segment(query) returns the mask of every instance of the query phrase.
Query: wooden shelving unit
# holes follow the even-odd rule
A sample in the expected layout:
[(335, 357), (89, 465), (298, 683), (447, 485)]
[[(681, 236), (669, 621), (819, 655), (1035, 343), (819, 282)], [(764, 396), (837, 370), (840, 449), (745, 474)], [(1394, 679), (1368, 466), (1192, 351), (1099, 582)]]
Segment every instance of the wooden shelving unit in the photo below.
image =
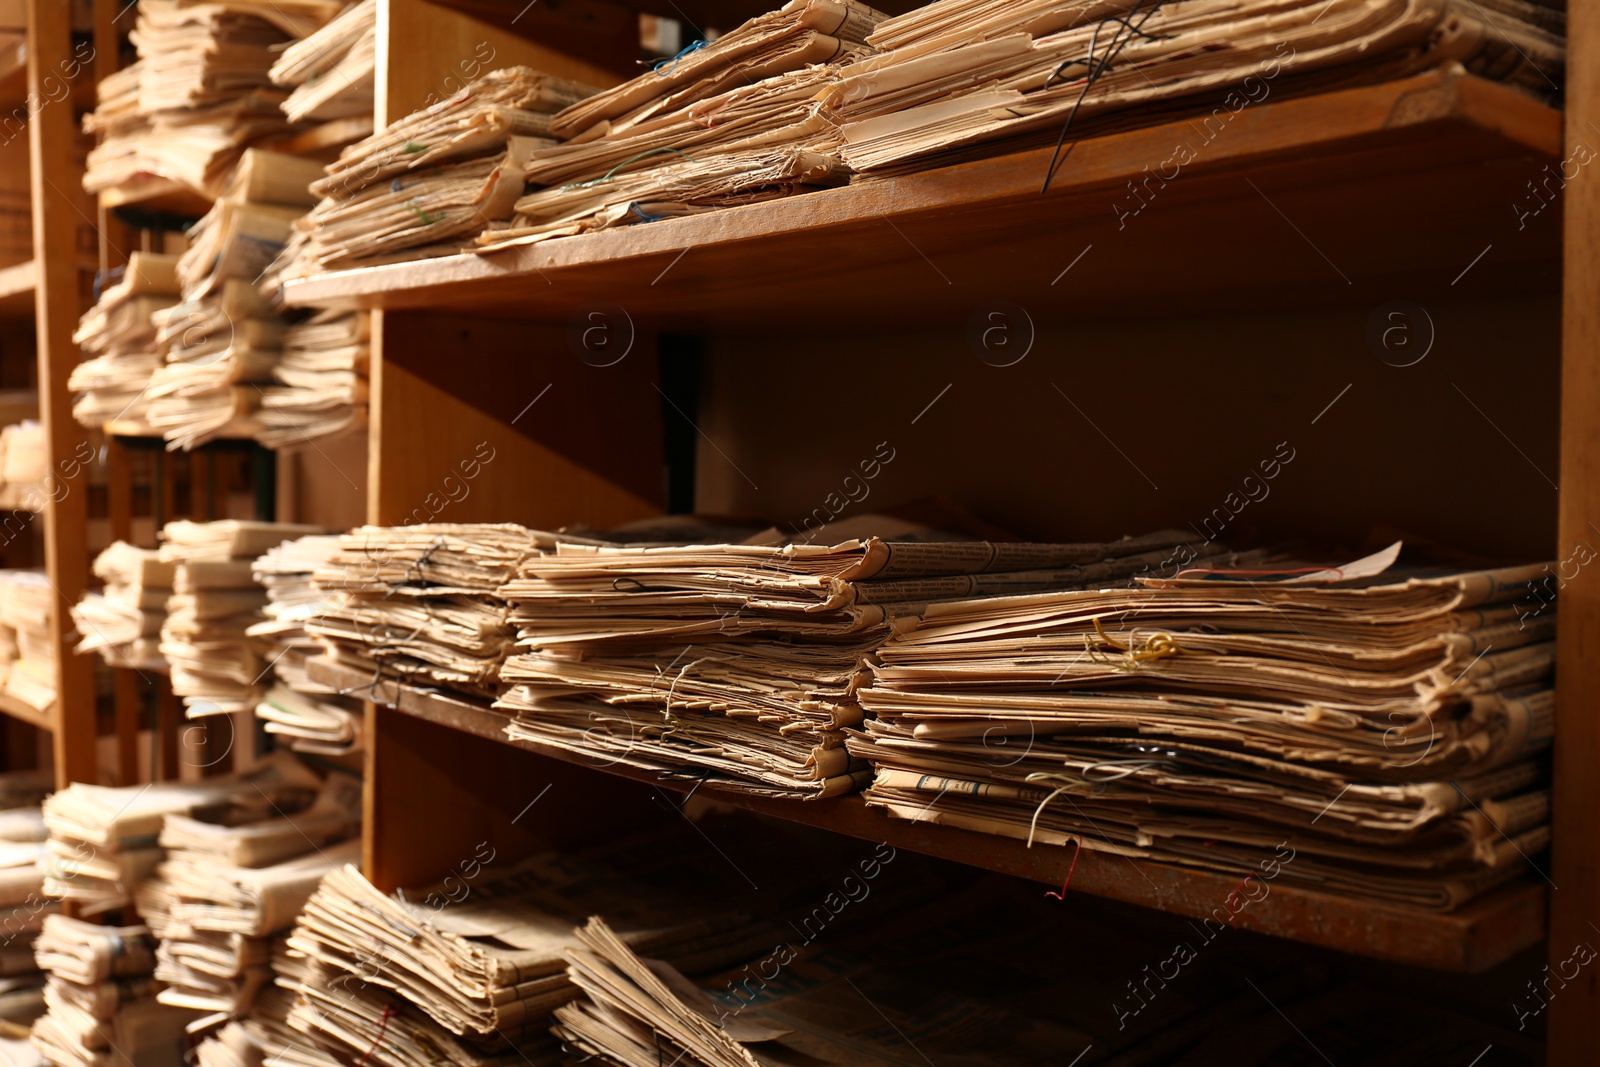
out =
[[(1564, 159), (1595, 120), (1594, 9), (1574, 7), (1566, 113), (1457, 70), (1250, 107), (1132, 219), (1116, 212), (1134, 182), (1195, 132), (1183, 117), (1076, 141), (1041, 196), (1049, 152), (1030, 152), (508, 251), (338, 272), (288, 286), (289, 303), (375, 310), (368, 522), (410, 522), (453, 457), (487, 444), (498, 458), (438, 520), (608, 525), (657, 514), (687, 496), (698, 511), (805, 518), (874, 442), (891, 440), (899, 456), (871, 504), (940, 493), (1028, 537), (1095, 538), (1198, 521), (1275, 441), (1292, 440), (1304, 464), (1229, 535), (1334, 539), (1354, 546), (1379, 527), (1493, 556), (1563, 558), (1600, 516), (1600, 306), (1600, 191), (1572, 182), (1560, 201), (1524, 219), (1513, 208), (1542, 169)], [(684, 789), (506, 739), (500, 712), (323, 666), (329, 680), (369, 699), (365, 868), (381, 888), (431, 881), (486, 836), (510, 852), (592, 841)], [(1242, 926), (1394, 963), (1478, 973), (1542, 941), (1559, 962), (1600, 909), (1594, 760), (1600, 594), (1593, 580), (1563, 592), (1554, 869), (1537, 856), (1518, 880), (1449, 916), (1357, 903), (1283, 885)], [(537, 31), (500, 0), (388, 0), (380, 14), (378, 124), (421, 105), (476, 40), (494, 41), (498, 62), (549, 63), (553, 42), (616, 78), (637, 70), (611, 35), (616, 7), (709, 23), (753, 14), (734, 3), (541, 6)], [(1059, 886), (1071, 857), (949, 828), (885, 819), (857, 800), (783, 804), (716, 795), (714, 801)], [(1192, 916), (1207, 913), (1236, 887), (1211, 873), (1084, 856), (1071, 888)], [(1570, 986), (1549, 1008), (1551, 1064), (1590, 1063), (1600, 1051), (1600, 988)], [(1408, 369), (1366, 341), (1373, 315), (1395, 300), (1426, 308), (1429, 357)], [(966, 337), (974, 315), (997, 301), (1027, 314), (1026, 359), (984, 359)], [(605, 367), (573, 346), (572, 325), (598, 309), (627, 330), (627, 356)], [(686, 464), (668, 436), (698, 445)], [(545, 786), (552, 798), (514, 819)]]
[[(1378, 526), (1489, 555), (1563, 559), (1600, 527), (1600, 185), (1580, 178), (1519, 227), (1526, 185), (1600, 127), (1600, 4), (1571, 9), (1568, 107), (1564, 113), (1458, 70), (1249, 107), (1134, 219), (1118, 216), (1130, 186), (1193, 131), (1183, 118), (1076, 141), (1041, 196), (1049, 152), (1030, 152), (511, 251), (339, 272), (288, 286), (291, 305), (374, 308), (371, 414), (365, 455), (332, 457), (328, 498), (378, 524), (437, 521), (609, 526), (660, 514), (686, 499), (700, 512), (804, 518), (879, 440), (897, 449), (870, 506), (939, 493), (1027, 537), (1089, 539), (1199, 521), (1281, 440), (1304, 458), (1228, 536), (1318, 537), (1356, 544)], [(637, 830), (686, 786), (584, 765), (543, 746), (509, 743), (500, 712), (329, 668), (331, 681), (368, 698), (364, 869), (382, 889), (432, 882), (488, 838), (506, 858)], [(1552, 962), (1565, 960), (1600, 912), (1599, 752), (1600, 579), (1586, 573), (1562, 592), (1554, 866), (1537, 856), (1520, 879), (1448, 916), (1349, 901), (1283, 884), (1237, 919), (1247, 929), (1397, 964), (1480, 973), (1544, 941)], [(561, 75), (613, 82), (636, 73), (639, 11), (724, 28), (771, 5), (761, 1), (381, 0), (376, 125), (409, 112), (460, 79), (462, 60), (489, 43), (497, 65), (525, 62)], [(856, 799), (791, 804), (715, 796), (750, 811), (1058, 886), (1071, 868), (1064, 852), (880, 815)], [(35, 260), (42, 407), (54, 458), (80, 441), (65, 388), (79, 290), (75, 263), (47, 251)], [(1213, 873), (1084, 855), (1071, 888), (1189, 916), (1210, 914), (1237, 886)], [(60, 780), (93, 780), (94, 700), (58, 612), (63, 691), (51, 718)], [(1572, 984), (1548, 1005), (1550, 1064), (1589, 1064), (1600, 1054), (1600, 983)], [(87, 583), (85, 494), (70, 494), (46, 513), (51, 575), (68, 601)], [(1398, 300), (1428, 310), (1428, 357), (1408, 366), (1384, 358), (1365, 339), (1374, 314)], [(973, 318), (997, 303), (1027, 313), (1024, 357), (987, 360), (968, 340)], [(29, 0), (32, 62), (46, 64), (70, 44), (66, 15), (50, 0)], [(47, 109), (30, 131), (35, 169), (64, 174), (71, 115)], [(597, 309), (627, 328), (624, 356), (587, 361), (571, 330)], [(69, 205), (35, 183), (36, 248), (71, 248)], [(204, 203), (155, 184), (101, 207), (197, 215)], [(111, 427), (112, 529), (125, 529), (130, 444)], [(494, 451), (467, 495), (434, 509), (441, 479), (483, 447)], [(118, 677), (118, 740), (136, 725)], [(96, 0), (96, 26), (108, 27), (117, 6)]]

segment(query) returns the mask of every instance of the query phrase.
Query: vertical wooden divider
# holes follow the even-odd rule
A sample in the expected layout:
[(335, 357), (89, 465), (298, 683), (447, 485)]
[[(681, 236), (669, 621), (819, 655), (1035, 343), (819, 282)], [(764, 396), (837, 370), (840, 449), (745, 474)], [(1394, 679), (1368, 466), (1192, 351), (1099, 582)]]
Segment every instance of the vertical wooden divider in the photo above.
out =
[[(1551, 974), (1556, 974), (1578, 945), (1600, 944), (1600, 808), (1600, 598), (1600, 575), (1581, 573), (1563, 586), (1558, 597), (1557, 684), (1551, 919), (1548, 952)], [(1559, 541), (1554, 558), (1564, 560), (1579, 546), (1600, 544), (1600, 184), (1580, 178), (1565, 184), (1564, 212), (1563, 330)], [(1569, 156), (1579, 146), (1596, 146), (1600, 111), (1600, 1), (1580, 0), (1569, 5), (1567, 27), (1566, 146)], [(1549, 1003), (1547, 1062), (1553, 1065), (1600, 1063), (1600, 971), (1587, 967)]]
[[(636, 457), (642, 466), (614, 481), (527, 435), (518, 409), (483, 411), (487, 396), (518, 405), (535, 399), (531, 372), (534, 363), (577, 362), (568, 352), (541, 351), (526, 326), (373, 313), (367, 520), (384, 526), (428, 520), (443, 495), (442, 479), (477, 461), (478, 442), (496, 458), (474, 479), (469, 496), (438, 512), (439, 521), (620, 522), (659, 511), (660, 455)], [(536, 828), (541, 812), (514, 827), (490, 797), (494, 784), (526, 764), (524, 754), (489, 742), (367, 705), (363, 868), (384, 890), (432, 878), (471, 852), (471, 845), (491, 830), (520, 842), (522, 851), (548, 836)], [(379, 0), (376, 128), (457, 90), (480, 71), (523, 63), (554, 74), (609, 87), (635, 72), (638, 28), (625, 18), (601, 32), (537, 23), (540, 43), (517, 35), (510, 23), (490, 23), (423, 0)], [(613, 425), (637, 440), (641, 428), (619, 420)], [(590, 414), (567, 407), (567, 421)], [(562, 398), (537, 413), (551, 416)]]
[[(72, 152), (77, 124), (68, 99), (38, 108), (29, 125), (30, 171), (37, 286), (35, 295), (40, 415), (46, 440), (47, 478), (50, 484), (45, 511), (46, 566), (55, 594), (51, 622), (57, 678), (57, 697), (53, 714), (57, 785), (97, 779), (96, 739), (97, 729), (93, 661), (73, 654), (76, 636), (69, 612), (88, 586), (87, 529), (89, 478), (85, 467), (65, 468), (86, 437), (73, 419), (67, 379), (79, 355), (71, 338), (81, 311), (76, 238), (80, 219), (72, 198), (79, 176)], [(57, 75), (56, 64), (71, 53), (71, 5), (55, 0), (28, 0), (28, 85), (37, 100), (50, 100), (43, 80)]]

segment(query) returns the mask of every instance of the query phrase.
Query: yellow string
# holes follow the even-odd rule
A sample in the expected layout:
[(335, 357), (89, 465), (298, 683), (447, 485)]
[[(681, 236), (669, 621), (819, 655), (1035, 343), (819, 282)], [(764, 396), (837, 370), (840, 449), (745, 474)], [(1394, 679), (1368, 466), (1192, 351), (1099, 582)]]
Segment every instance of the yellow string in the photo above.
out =
[[(1170, 633), (1157, 632), (1136, 646), (1125, 645), (1118, 642), (1105, 631), (1100, 619), (1096, 617), (1093, 621), (1096, 633), (1095, 638), (1085, 634), (1085, 651), (1094, 660), (1120, 670), (1136, 670), (1156, 661), (1185, 653)], [(1106, 648), (1123, 654), (1121, 660), (1104, 654)]]

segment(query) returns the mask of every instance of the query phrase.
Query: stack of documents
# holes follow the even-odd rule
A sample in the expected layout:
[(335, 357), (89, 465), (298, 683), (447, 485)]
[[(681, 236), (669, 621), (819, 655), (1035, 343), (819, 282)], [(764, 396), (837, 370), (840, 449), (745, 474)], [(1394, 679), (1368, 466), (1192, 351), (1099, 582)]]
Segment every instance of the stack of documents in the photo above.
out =
[(55, 650), (51, 624), (60, 599), (48, 577), (40, 571), (0, 570), (0, 660), (10, 651), (4, 685), (7, 694), (40, 711), (48, 711), (54, 705), (57, 686)]
[(632, 80), (567, 108), (554, 119), (552, 133), (571, 142), (536, 153), (525, 170), (528, 181), (543, 188), (517, 201), (515, 218), (508, 228), (493, 228), (478, 240), (484, 250), (774, 198), (845, 182), (849, 173), (839, 160), (836, 125), (817, 116), (815, 99), (838, 79), (837, 64), (872, 51), (864, 41), (885, 15), (856, 0), (792, 0), (780, 9), (750, 20), (711, 43), (701, 42)]
[(97, 429), (112, 421), (142, 424), (147, 403), (144, 390), (163, 359), (152, 317), (178, 304), (181, 292), (177, 271), (178, 256), (134, 251), (118, 280), (102, 292), (98, 301), (82, 318), (73, 338), (86, 358), (73, 368), (68, 387), (78, 393), (73, 408), (74, 417), (85, 426)]
[[(496, 873), (493, 849), (486, 844), (464, 860), (455, 876), (436, 886), (382, 895), (351, 866), (331, 873), (308, 904), (289, 941), (290, 953), (303, 959), (301, 998), (288, 1018), (291, 1027), (343, 1058), (355, 1060), (370, 1052), (369, 1064), (394, 1066), (433, 1062), (424, 1051), (436, 1047), (446, 1062), (475, 1065), (521, 1062), (517, 1049), (535, 1055), (552, 1010), (577, 993), (566, 972), (564, 951), (577, 945), (572, 928), (593, 910), (604, 910), (627, 943), (696, 974), (749, 958), (788, 934), (775, 909), (816, 888), (808, 883), (784, 901), (751, 893), (747, 884), (710, 877), (686, 831), (582, 856), (551, 854)], [(392, 1016), (391, 1040), (373, 1042), (371, 1027)]]
[(219, 195), (228, 171), (245, 148), (291, 130), (281, 106), (289, 93), (273, 85), (268, 73), (283, 46), (312, 34), (340, 11), (338, 0), (225, 0), (199, 4), (186, 0), (142, 0), (131, 39), (140, 57), (136, 66), (101, 84), (98, 109), (85, 126), (100, 135), (101, 143), (91, 152), (84, 187), (93, 193), (119, 186), (134, 186), (152, 176), (177, 182), (211, 198)]
[(380, 675), (424, 686), (438, 686), (482, 697), (498, 694), (500, 667), (512, 649), (513, 629), (507, 621), (507, 605), (495, 592), (517, 575), (519, 566), (549, 538), (511, 524), (423, 524), (397, 527), (361, 527), (340, 536), (341, 550), (314, 575), (315, 586), (326, 595), (322, 607), (306, 623), (306, 630), (332, 651), (335, 658)]
[(170, 665), (173, 691), (183, 697), (190, 717), (252, 710), (264, 692), (263, 681), (270, 667), (268, 641), (248, 636), (248, 628), (262, 621), (267, 594), (254, 575), (254, 561), (268, 549), (291, 539), (319, 532), (317, 527), (227, 520), (210, 523), (179, 521), (165, 525), (160, 558), (175, 565), (174, 590), (161, 631), (161, 652)]
[(391, 123), (386, 129), (345, 149), (311, 190), (324, 198), (301, 224), (309, 239), (306, 254), (323, 269), (454, 252), (464, 241), (494, 222), (508, 220), (524, 188), (523, 171), (534, 150), (555, 143), (549, 136), (551, 114), (595, 92), (592, 88), (519, 66), (487, 73), (450, 98)]
[(929, 606), (917, 622), (885, 642), (860, 701), (870, 715), (848, 747), (876, 768), (868, 802), (894, 816), (1004, 835), (1047, 847), (1076, 847), (1246, 875), (1276, 853), (1286, 882), (1446, 910), (1520, 873), (1549, 840), (1550, 791), (1540, 754), (1552, 741), (1554, 610), (1531, 610), (1543, 566), (1471, 572), (1387, 571), (1399, 546), (1341, 569), (1189, 572), (1132, 589), (1068, 592)]
[(359, 701), (309, 678), (305, 662), (323, 648), (305, 629), (305, 624), (322, 610), (330, 597), (313, 587), (311, 574), (339, 552), (339, 536), (309, 536), (283, 543), (255, 561), (254, 576), (266, 589), (268, 601), (263, 610), (264, 620), (249, 627), (246, 635), (275, 644), (269, 658), (277, 681), (256, 707), (257, 718), (266, 723), (265, 729), (297, 751), (325, 755), (346, 755), (360, 746), (362, 711)]
[(235, 811), (258, 811), (257, 817), (302, 810), (314, 801), (323, 787), (322, 778), (288, 753), (272, 753), (247, 772), (190, 784), (163, 783), (124, 787), (106, 787), (76, 783), (49, 796), (44, 803), (44, 822), (50, 833), (46, 854), (44, 891), (48, 895), (79, 902), (81, 914), (95, 914), (126, 905), (164, 856), (158, 841), (166, 815), (191, 814), (210, 805), (232, 805)]
[(49, 467), (43, 424), (31, 418), (6, 427), (0, 433), (0, 508), (42, 511), (46, 501), (46, 488), (53, 495), (59, 492), (54, 482), (49, 488), (43, 484)]
[(363, 427), (367, 410), (370, 339), (370, 316), (365, 312), (322, 311), (303, 322), (291, 326), (284, 332), (281, 358), (272, 371), (273, 384), (261, 387), (256, 439), (268, 448), (280, 448)]
[(49, 975), (44, 997), (49, 1011), (34, 1023), (31, 1042), (48, 1061), (58, 1067), (122, 1067), (127, 1064), (181, 1067), (185, 1027), (193, 1015), (157, 1004), (153, 977), (155, 943), (148, 927), (99, 925), (55, 914), (44, 921), (42, 934), (35, 944), (38, 966)]
[(255, 289), (255, 282), (283, 249), (295, 221), (313, 201), (305, 187), (320, 170), (313, 162), (253, 148), (245, 154), (222, 197), (189, 231), (190, 246), (178, 262), (177, 272), (182, 288), (182, 302), (156, 316), (157, 342), (164, 350), (166, 360), (150, 380), (148, 418), (173, 447), (190, 448), (223, 433), (246, 436), (256, 429), (252, 417), (279, 358), (287, 323)]
[(319, 30), (285, 48), (268, 72), (274, 85), (292, 90), (281, 106), (290, 122), (323, 121), (373, 113), (375, 81), (377, 0), (358, 0)]
[(103, 593), (88, 593), (73, 609), (73, 617), (80, 636), (77, 652), (98, 651), (109, 665), (163, 671), (167, 665), (159, 650), (159, 633), (164, 620), (167, 602), (172, 593), (175, 564), (161, 560), (159, 550), (141, 549), (118, 540), (97, 556), (91, 569), (104, 584)]
[(829, 546), (797, 543), (646, 547), (560, 544), (550, 553), (531, 557), (499, 594), (511, 604), (518, 649), (499, 675), (511, 686), (496, 706), (517, 712), (508, 734), (573, 751), (602, 767), (616, 764), (693, 778), (740, 791), (787, 797), (824, 797), (855, 790), (869, 778), (868, 766), (845, 749), (845, 731), (863, 721), (856, 692), (865, 681), (870, 658), (899, 621), (937, 600), (1128, 581), (1136, 573), (1157, 570), (1182, 547), (1185, 534), (1169, 531), (1105, 544), (1038, 544), (900, 540), (870, 536)]
[[(360, 782), (351, 775), (331, 773), (317, 801), (303, 811), (287, 816), (244, 811), (245, 822), (233, 810), (201, 810), (190, 816), (168, 815), (159, 840), (167, 855), (149, 884), (158, 883), (164, 913), (156, 956), (155, 976), (167, 986), (157, 996), (162, 1003), (236, 1019), (248, 1011), (261, 988), (273, 981), (270, 963), (275, 941), (290, 928), (326, 873), (359, 860)], [(147, 898), (141, 891), (141, 913)]]
[(1387, 80), (1452, 62), (1543, 95), (1554, 91), (1564, 68), (1564, 39), (1536, 23), (1532, 5), (1495, 4), (1493, 17), (1469, 0), (1370, 0), (1330, 5), (1323, 0), (1181, 0), (1149, 6), (1130, 0), (1025, 0), (1016, 4), (981, 0), (940, 0), (879, 24), (867, 41), (881, 53), (844, 67), (841, 79), (822, 96), (822, 115), (842, 125), (844, 160), (860, 174), (887, 174), (934, 166), (982, 155), (1048, 145), (1120, 125), (1135, 125), (1186, 113), (1201, 116), (1189, 154), (1200, 153), (1240, 110), (1265, 99)]

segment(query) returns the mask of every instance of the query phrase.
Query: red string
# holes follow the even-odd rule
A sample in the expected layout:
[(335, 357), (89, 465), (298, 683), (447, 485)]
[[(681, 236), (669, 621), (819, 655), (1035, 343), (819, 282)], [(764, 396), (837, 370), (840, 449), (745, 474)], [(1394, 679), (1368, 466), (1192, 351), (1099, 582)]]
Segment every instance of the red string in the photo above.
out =
[(377, 1037), (372, 1047), (357, 1062), (356, 1067), (364, 1067), (368, 1060), (380, 1045), (385, 1035), (389, 1020), (396, 1014), (392, 1006), (386, 1004), (381, 1013)]
[(1059, 893), (1052, 891), (1047, 891), (1044, 895), (1048, 898), (1053, 898), (1064, 901), (1066, 893), (1076, 867), (1082, 848), (1082, 840), (1081, 836), (1076, 839), (1077, 847), (1067, 875)]

